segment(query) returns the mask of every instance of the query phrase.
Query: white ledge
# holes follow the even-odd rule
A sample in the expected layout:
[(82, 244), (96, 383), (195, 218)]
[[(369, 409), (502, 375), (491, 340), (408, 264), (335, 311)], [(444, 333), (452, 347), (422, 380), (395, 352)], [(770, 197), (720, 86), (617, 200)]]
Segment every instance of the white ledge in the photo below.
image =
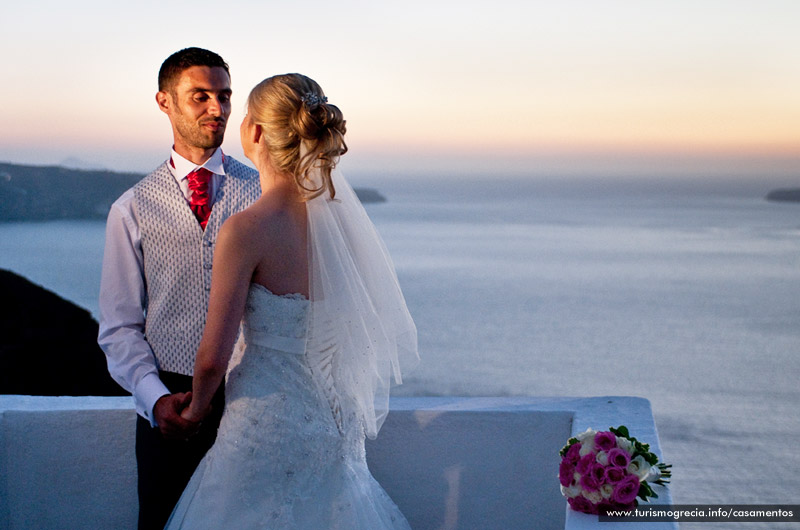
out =
[[(677, 523), (599, 523), (597, 517), (567, 510), (558, 485), (558, 451), (570, 437), (590, 427), (598, 430), (623, 424), (661, 458), (659, 440), (648, 400), (630, 397), (564, 398), (472, 398), (440, 397), (432, 398), (393, 398), (390, 412), (378, 439), (367, 443), (368, 461), (373, 474), (397, 503), (415, 529), (603, 529), (677, 529)], [(130, 398), (0, 396), (0, 530), (73, 528), (135, 528), (137, 510), (134, 441), (135, 412)], [(657, 486), (658, 504), (672, 503), (668, 489)]]

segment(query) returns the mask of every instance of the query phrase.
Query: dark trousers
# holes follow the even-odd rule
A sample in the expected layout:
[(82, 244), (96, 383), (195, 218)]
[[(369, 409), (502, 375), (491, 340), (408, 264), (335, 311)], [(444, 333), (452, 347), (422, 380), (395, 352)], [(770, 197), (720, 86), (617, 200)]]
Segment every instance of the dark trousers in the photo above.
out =
[[(151, 427), (149, 421), (139, 416), (137, 420), (136, 439), (136, 454), (138, 471), (139, 521), (138, 530), (162, 530), (195, 469), (206, 452), (214, 444), (224, 404), (223, 385), (212, 400), (212, 412), (203, 422), (199, 433), (191, 437), (188, 441), (165, 439), (158, 428)], [(172, 393), (186, 392), (191, 390), (193, 378), (184, 375), (160, 371), (160, 378)]]

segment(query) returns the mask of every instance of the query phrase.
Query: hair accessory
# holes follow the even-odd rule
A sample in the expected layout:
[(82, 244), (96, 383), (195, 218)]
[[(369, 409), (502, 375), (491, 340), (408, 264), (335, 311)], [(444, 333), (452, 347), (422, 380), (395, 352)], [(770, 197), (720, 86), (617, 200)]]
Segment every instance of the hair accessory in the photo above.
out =
[(312, 108), (317, 106), (323, 103), (327, 103), (328, 99), (327, 97), (321, 97), (315, 93), (307, 92), (301, 97), (301, 101), (309, 107)]

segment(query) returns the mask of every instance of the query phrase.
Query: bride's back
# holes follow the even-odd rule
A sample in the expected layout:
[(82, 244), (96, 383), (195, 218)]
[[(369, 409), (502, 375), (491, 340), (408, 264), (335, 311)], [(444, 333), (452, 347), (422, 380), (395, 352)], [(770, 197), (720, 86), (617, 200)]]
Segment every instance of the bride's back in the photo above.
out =
[(297, 293), (309, 297), (309, 262), (307, 236), (307, 219), (306, 206), (297, 193), (292, 193), (293, 184), (287, 183), (265, 192), (259, 200), (249, 208), (252, 217), (253, 243), (258, 257), (258, 261), (253, 274), (252, 281), (265, 287), (275, 294), (280, 295)]

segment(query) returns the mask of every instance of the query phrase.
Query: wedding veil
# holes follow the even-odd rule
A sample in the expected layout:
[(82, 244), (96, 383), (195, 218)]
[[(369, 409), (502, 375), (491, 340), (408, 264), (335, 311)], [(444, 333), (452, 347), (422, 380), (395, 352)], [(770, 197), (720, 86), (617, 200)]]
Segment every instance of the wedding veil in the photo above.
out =
[(310, 310), (307, 349), (326, 349), (332, 352), (327, 370), (344, 415), (354, 416), (362, 421), (366, 436), (374, 440), (388, 412), (391, 378), (398, 384), (402, 383), (402, 374), (419, 362), (416, 328), (406, 306), (391, 259), (383, 242), (356, 195), (337, 168), (331, 173), (336, 194), (332, 200), (328, 192), (307, 201), (310, 273)]

